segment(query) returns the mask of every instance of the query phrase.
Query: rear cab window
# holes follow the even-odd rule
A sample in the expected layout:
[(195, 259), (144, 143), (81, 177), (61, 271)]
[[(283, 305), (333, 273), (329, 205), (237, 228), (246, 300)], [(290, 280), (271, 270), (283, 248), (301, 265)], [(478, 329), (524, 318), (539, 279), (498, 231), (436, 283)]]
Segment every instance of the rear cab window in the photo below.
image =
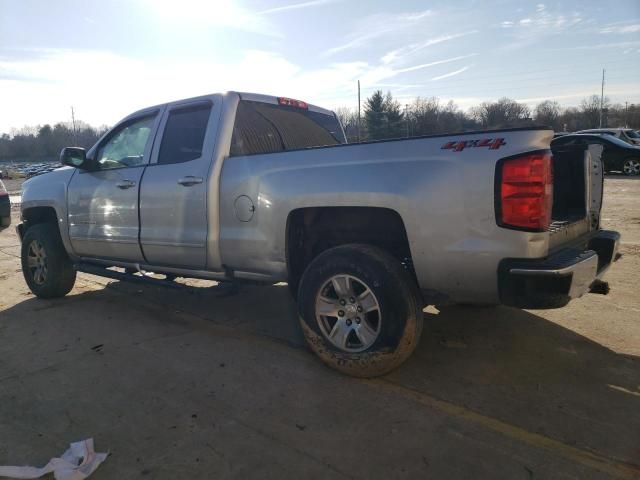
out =
[(231, 144), (230, 155), (235, 156), (271, 153), (315, 147), (337, 145), (346, 143), (345, 137), (338, 121), (334, 115), (294, 106), (282, 105), (246, 100), (241, 100), (237, 109)]

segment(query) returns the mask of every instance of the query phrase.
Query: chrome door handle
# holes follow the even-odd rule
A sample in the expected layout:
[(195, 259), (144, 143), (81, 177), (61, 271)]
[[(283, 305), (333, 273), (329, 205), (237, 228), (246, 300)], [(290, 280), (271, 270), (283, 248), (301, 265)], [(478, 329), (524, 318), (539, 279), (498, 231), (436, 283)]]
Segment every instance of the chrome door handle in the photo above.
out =
[(125, 180), (127, 179), (117, 182), (116, 185), (116, 186), (121, 189), (127, 189), (135, 186), (136, 184), (136, 182), (129, 180)]
[(197, 184), (201, 184), (203, 182), (203, 178), (199, 177), (189, 176), (185, 176), (178, 180), (178, 184), (182, 185), (183, 186), (192, 186)]

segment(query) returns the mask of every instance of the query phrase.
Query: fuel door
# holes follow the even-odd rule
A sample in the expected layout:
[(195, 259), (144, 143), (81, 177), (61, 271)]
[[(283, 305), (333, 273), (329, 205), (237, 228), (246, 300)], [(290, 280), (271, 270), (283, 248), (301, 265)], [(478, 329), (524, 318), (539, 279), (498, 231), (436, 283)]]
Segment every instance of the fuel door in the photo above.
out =
[(246, 195), (242, 195), (237, 197), (234, 203), (234, 208), (237, 219), (243, 222), (247, 222), (251, 220), (254, 214), (255, 208), (253, 201)]

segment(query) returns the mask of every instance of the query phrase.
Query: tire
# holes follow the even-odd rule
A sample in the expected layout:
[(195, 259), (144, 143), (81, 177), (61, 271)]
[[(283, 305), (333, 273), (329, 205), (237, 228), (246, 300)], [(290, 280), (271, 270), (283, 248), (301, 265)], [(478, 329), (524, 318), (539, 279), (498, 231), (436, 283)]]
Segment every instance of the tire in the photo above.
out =
[(45, 223), (32, 226), (26, 232), (22, 240), (21, 255), (22, 270), (26, 282), (31, 291), (39, 298), (56, 298), (65, 296), (73, 287), (76, 279), (76, 271), (63, 246), (57, 225)]
[(372, 377), (382, 375), (396, 368), (408, 358), (417, 346), (423, 326), (423, 318), (421, 297), (414, 279), (398, 260), (379, 248), (366, 245), (352, 244), (332, 248), (322, 253), (311, 262), (303, 274), (298, 291), (298, 306), (303, 333), (310, 348), (325, 364), (345, 374), (358, 377)]
[(294, 300), (294, 302), (297, 298), (299, 283), (299, 279), (288, 278), (287, 287), (289, 292)]
[(625, 175), (630, 176), (635, 176), (640, 175), (640, 158), (628, 158), (623, 161), (623, 166), (622, 170)]

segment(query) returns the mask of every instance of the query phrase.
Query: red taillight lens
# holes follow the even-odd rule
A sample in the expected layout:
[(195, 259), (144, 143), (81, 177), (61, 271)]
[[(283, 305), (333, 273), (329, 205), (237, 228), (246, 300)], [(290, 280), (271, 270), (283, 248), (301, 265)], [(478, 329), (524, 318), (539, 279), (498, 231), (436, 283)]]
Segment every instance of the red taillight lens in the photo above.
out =
[(546, 230), (550, 224), (553, 196), (552, 155), (548, 152), (538, 152), (504, 160), (501, 166), (500, 187), (500, 201), (499, 222), (504, 226), (540, 231)]

